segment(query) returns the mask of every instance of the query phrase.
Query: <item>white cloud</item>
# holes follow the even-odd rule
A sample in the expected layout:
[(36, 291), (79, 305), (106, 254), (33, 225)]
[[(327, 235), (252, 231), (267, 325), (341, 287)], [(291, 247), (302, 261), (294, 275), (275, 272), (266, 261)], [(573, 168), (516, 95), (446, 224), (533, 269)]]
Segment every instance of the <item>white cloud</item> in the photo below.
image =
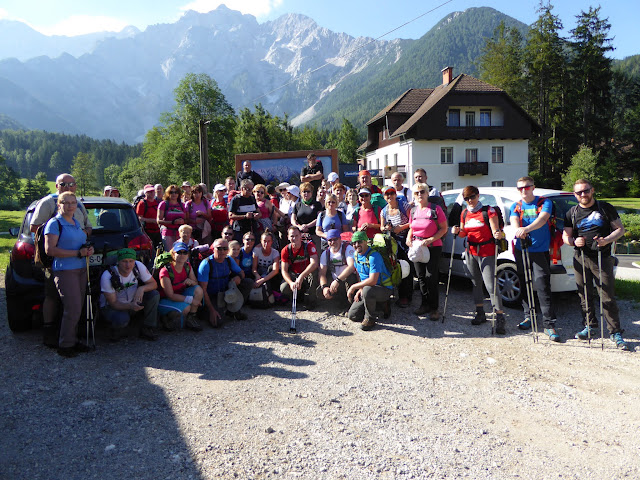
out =
[(37, 30), (46, 35), (55, 35), (74, 36), (103, 31), (118, 32), (129, 24), (123, 20), (112, 17), (100, 16), (78, 15), (73, 15), (49, 27), (33, 27)]
[(0, 7), (0, 19), (8, 18), (9, 16), (8, 11), (5, 9)]
[(202, 13), (206, 13), (215, 9), (220, 5), (224, 4), (230, 9), (239, 11), (245, 14), (250, 14), (259, 17), (266, 16), (273, 10), (281, 5), (283, 0), (200, 0), (195, 0), (180, 8), (182, 11), (193, 10)]

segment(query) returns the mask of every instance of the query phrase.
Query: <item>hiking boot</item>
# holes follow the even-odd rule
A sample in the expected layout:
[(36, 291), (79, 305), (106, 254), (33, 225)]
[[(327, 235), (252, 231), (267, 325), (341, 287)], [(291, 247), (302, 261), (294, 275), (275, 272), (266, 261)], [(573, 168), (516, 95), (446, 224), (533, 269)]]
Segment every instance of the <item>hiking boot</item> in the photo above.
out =
[(532, 327), (531, 321), (527, 316), (524, 320), (517, 325), (520, 330), (530, 330)]
[(117, 342), (126, 337), (126, 328), (124, 327), (119, 328), (113, 327), (111, 327), (110, 330), (109, 341), (113, 342)]
[(429, 306), (427, 304), (423, 303), (418, 309), (414, 311), (414, 314), (419, 315), (417, 316), (425, 315), (431, 312), (431, 310)]
[(159, 337), (154, 328), (144, 325), (141, 328), (139, 335), (140, 338), (151, 341), (156, 341)]
[(72, 358), (77, 356), (78, 355), (78, 351), (76, 350), (75, 346), (71, 347), (58, 347), (57, 349), (57, 353), (61, 356), (67, 358)]
[(91, 351), (96, 347), (91, 347), (81, 342), (77, 342), (75, 346), (74, 345), (75, 350), (79, 353), (86, 353)]
[(383, 318), (386, 319), (390, 318), (391, 314), (391, 301), (389, 300), (383, 304), (383, 310), (382, 308), (383, 314)]
[(548, 336), (551, 341), (556, 342), (561, 342), (561, 338), (557, 333), (555, 329), (556, 328), (545, 328), (544, 330), (544, 334)]
[(247, 315), (240, 311), (234, 313), (234, 312), (227, 311), (226, 314), (227, 317), (237, 320), (245, 320), (248, 318)]
[(179, 324), (181, 315), (181, 313), (177, 311), (172, 311), (167, 314), (160, 317), (160, 322), (163, 329), (170, 332), (175, 330)]
[(476, 313), (475, 317), (471, 322), (472, 325), (479, 325), (486, 322), (487, 321), (486, 316), (486, 315), (483, 308), (481, 307), (480, 307), (476, 309)]
[(428, 317), (430, 321), (435, 322), (439, 321), (442, 319), (441, 314), (437, 311), (434, 312), (429, 314), (429, 317)]
[(405, 298), (400, 298), (397, 303), (398, 307), (403, 308), (408, 308), (410, 304), (410, 303), (409, 299)]
[(496, 314), (495, 327), (495, 333), (501, 335), (507, 334), (506, 333), (506, 328), (505, 330), (506, 321), (503, 313), (498, 313)]
[(56, 327), (55, 323), (44, 323), (42, 328), (43, 330), (43, 344), (50, 348), (57, 348), (59, 343), (58, 338), (58, 330)]
[(375, 318), (371, 317), (367, 317), (369, 318), (364, 318), (361, 325), (361, 329), (364, 331), (369, 331), (373, 329), (375, 327), (376, 323)]
[(575, 338), (581, 340), (587, 340), (590, 338), (596, 338), (597, 333), (597, 329), (593, 327), (590, 327), (586, 326), (583, 330), (575, 334)]
[(186, 318), (185, 321), (185, 328), (186, 328), (193, 331), (202, 331), (202, 327), (197, 320), (195, 313), (189, 313)]
[(610, 337), (611, 341), (615, 343), (616, 344), (616, 348), (618, 348), (624, 351), (632, 351), (631, 347), (625, 342), (620, 332), (619, 332), (612, 334)]

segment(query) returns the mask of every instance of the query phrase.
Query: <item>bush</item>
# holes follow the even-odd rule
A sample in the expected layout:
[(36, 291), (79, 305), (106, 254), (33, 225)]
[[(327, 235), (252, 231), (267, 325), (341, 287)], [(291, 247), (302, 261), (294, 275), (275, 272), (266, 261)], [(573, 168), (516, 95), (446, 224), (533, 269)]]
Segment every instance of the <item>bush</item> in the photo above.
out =
[(619, 215), (621, 219), (626, 231), (623, 238), (625, 241), (636, 240), (640, 240), (640, 214), (623, 214)]

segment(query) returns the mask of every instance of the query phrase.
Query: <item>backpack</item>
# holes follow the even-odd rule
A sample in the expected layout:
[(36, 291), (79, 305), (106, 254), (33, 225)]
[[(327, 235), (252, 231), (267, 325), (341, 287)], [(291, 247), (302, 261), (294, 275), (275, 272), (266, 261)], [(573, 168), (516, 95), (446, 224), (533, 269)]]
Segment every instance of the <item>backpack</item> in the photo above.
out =
[(393, 237), (387, 233), (377, 233), (369, 243), (370, 248), (363, 263), (358, 261), (358, 255), (355, 255), (355, 262), (359, 264), (369, 265), (369, 258), (372, 252), (378, 252), (382, 258), (386, 268), (391, 274), (388, 276), (383, 275), (381, 285), (385, 287), (398, 287), (402, 279), (402, 269), (397, 257), (397, 253), (398, 247), (397, 243)]
[[(333, 274), (335, 271), (335, 266), (331, 260), (330, 249), (331, 248), (327, 248), (322, 254), (323, 256), (326, 252), (327, 258), (327, 268), (328, 278), (333, 279)], [(341, 254), (342, 264), (338, 266), (343, 266), (347, 265), (346, 258), (346, 250), (350, 243), (342, 241), (341, 244)]]
[[(287, 245), (290, 263), (293, 264), (294, 259), (293, 252), (293, 248), (291, 244)], [(303, 255), (305, 258), (309, 258), (308, 251), (308, 242), (303, 241), (302, 243), (303, 247)]]
[[(224, 258), (226, 259), (229, 271), (229, 277), (230, 279), (232, 275), (236, 275), (233, 272), (231, 265), (231, 258), (228, 256)], [(213, 277), (213, 272), (214, 274), (215, 269), (210, 266), (209, 271), (209, 281), (216, 280), (217, 280), (222, 277)], [(213, 256), (211, 256), (206, 259), (206, 261), (211, 262), (211, 258), (213, 258)]]
[[(44, 268), (51, 268), (53, 263), (53, 258), (46, 253), (45, 248), (45, 228), (48, 222), (48, 221), (38, 227), (35, 233), (34, 243), (35, 247), (34, 262), (37, 267)], [(59, 235), (58, 239), (61, 237), (63, 229), (60, 221), (56, 218), (59, 228)]]
[[(552, 211), (547, 223), (552, 240), (557, 230), (557, 221), (555, 204), (550, 200), (552, 204)], [(516, 204), (514, 211), (519, 217), (520, 222), (520, 226), (522, 226), (523, 214), (522, 206), (524, 201), (520, 200)], [(547, 198), (542, 196), (539, 196), (536, 205), (536, 216), (538, 216), (542, 210), (542, 206)]]
[[(116, 266), (111, 266), (109, 270), (111, 277), (110, 281), (112, 286), (116, 293), (125, 289), (121, 281), (119, 273)], [(134, 265), (133, 270), (134, 278), (137, 283), (140, 284), (140, 273), (137, 265)]]
[[(473, 242), (467, 239), (468, 244), (477, 248), (483, 245), (493, 243), (495, 240), (491, 230), (488, 210), (491, 206), (496, 213), (498, 218), (499, 228), (501, 232), (504, 228), (504, 220), (502, 211), (498, 206), (483, 205), (481, 210), (483, 215), (484, 225), (489, 229), (490, 239), (480, 242)], [(506, 250), (508, 247), (501, 240), (498, 244), (498, 252), (500, 253)], [(462, 227), (466, 223), (466, 219), (468, 211), (466, 207), (462, 214)]]
[[(430, 209), (430, 219), (433, 221), (438, 222), (438, 219), (436, 205), (433, 203), (429, 202), (428, 206)], [(415, 217), (415, 213), (417, 210), (417, 206), (416, 208), (415, 206), (411, 208), (410, 213), (410, 219), (412, 219)], [(430, 199), (434, 197), (429, 197), (429, 199)]]
[[(144, 194), (140, 194), (142, 195), (138, 195), (134, 198), (132, 203), (134, 211), (137, 211), (137, 206), (140, 202), (145, 200), (146, 195)], [(146, 200), (145, 203), (145, 209), (143, 215), (146, 214), (147, 207)]]
[[(362, 206), (358, 204), (354, 210), (353, 215), (353, 225), (357, 225), (359, 217), (359, 211), (361, 207)], [(380, 219), (382, 209), (383, 208), (378, 205), (372, 203), (373, 208), (375, 217), (378, 219)]]

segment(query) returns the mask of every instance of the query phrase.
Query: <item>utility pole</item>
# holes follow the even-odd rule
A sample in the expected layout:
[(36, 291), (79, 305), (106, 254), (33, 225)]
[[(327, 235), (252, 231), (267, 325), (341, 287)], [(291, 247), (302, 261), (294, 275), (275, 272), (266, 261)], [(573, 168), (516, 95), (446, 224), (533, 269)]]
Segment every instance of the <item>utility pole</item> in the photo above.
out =
[(209, 175), (208, 152), (207, 131), (207, 127), (210, 123), (210, 121), (201, 119), (199, 122), (199, 141), (200, 161), (200, 165), (201, 183), (204, 183), (207, 187), (207, 192), (212, 192), (209, 188)]

